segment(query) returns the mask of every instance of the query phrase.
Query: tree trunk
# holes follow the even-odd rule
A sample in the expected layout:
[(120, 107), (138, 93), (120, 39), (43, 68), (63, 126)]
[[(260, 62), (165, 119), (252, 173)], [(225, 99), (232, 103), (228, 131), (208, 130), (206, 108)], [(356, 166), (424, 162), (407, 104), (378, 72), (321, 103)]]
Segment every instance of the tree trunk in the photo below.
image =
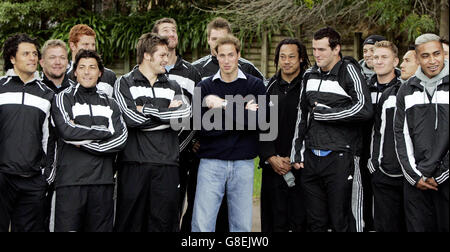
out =
[(84, 1), (79, 1), (79, 6), (83, 9), (90, 11), (94, 10), (93, 9), (92, 6), (93, 8), (92, 0), (88, 0)]
[(449, 39), (449, 9), (448, 0), (441, 0), (441, 4), (440, 23), (440, 32), (439, 34), (441, 38)]
[(270, 45), (268, 43), (268, 33), (267, 31), (263, 31), (261, 49), (261, 65), (260, 69), (264, 76), (267, 76), (268, 72), (268, 53)]
[(362, 32), (355, 32), (353, 38), (353, 43), (354, 41), (353, 48), (353, 55), (356, 60), (360, 60), (362, 57), (362, 45), (361, 47), (362, 41)]

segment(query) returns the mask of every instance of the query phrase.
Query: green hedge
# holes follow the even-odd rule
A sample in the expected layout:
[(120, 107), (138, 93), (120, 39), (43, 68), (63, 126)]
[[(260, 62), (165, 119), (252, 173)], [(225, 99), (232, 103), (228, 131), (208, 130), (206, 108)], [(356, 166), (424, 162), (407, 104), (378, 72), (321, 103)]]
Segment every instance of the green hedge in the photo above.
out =
[(178, 51), (182, 54), (195, 48), (205, 48), (207, 44), (206, 37), (206, 27), (208, 23), (214, 16), (211, 14), (194, 10), (166, 10), (162, 9), (148, 12), (144, 14), (132, 14), (128, 16), (124, 16), (118, 15), (106, 18), (92, 13), (84, 13), (78, 17), (68, 19), (54, 28), (51, 38), (58, 38), (68, 42), (69, 29), (77, 24), (86, 24), (92, 27), (97, 33), (97, 47), (105, 62), (110, 62), (114, 59), (118, 58), (122, 58), (134, 52), (138, 40), (141, 35), (151, 31), (156, 20), (165, 17), (172, 17), (177, 21), (179, 38), (179, 42)]
[(38, 30), (20, 29), (15, 31), (0, 29), (0, 36), (2, 44), (5, 39), (15, 33), (24, 32), (38, 39), (41, 44), (48, 39), (61, 39), (68, 43), (69, 30), (76, 24), (86, 24), (93, 28), (97, 35), (97, 47), (102, 56), (106, 64), (110, 63), (113, 59), (122, 58), (134, 52), (138, 39), (143, 33), (150, 32), (155, 21), (164, 17), (172, 17), (177, 21), (179, 38), (180, 43), (178, 47), (179, 53), (183, 54), (196, 48), (207, 48), (207, 42), (206, 29), (208, 22), (216, 16), (211, 13), (204, 12), (194, 9), (183, 9), (175, 10), (157, 9), (142, 14), (134, 13), (127, 16), (117, 15), (107, 17), (89, 12), (82, 11), (77, 17), (69, 17), (61, 22), (54, 24), (47, 30)]

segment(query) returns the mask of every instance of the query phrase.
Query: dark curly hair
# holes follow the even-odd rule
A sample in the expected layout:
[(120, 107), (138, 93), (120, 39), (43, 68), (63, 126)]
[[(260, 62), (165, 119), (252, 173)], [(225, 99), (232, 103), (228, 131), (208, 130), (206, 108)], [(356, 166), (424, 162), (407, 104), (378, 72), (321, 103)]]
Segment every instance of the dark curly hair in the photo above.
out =
[(6, 72), (8, 70), (12, 68), (14, 68), (14, 66), (11, 61), (11, 57), (16, 57), (17, 52), (18, 50), (19, 44), (24, 43), (30, 43), (35, 45), (38, 55), (39, 60), (41, 58), (41, 54), (39, 50), (40, 46), (36, 39), (32, 38), (29, 35), (22, 33), (18, 34), (16, 34), (6, 39), (3, 46), (4, 71)]
[(102, 60), (100, 56), (96, 51), (88, 50), (81, 49), (76, 55), (75, 60), (73, 67), (74, 70), (73, 71), (75, 72), (79, 63), (79, 61), (83, 58), (92, 58), (96, 59), (98, 66), (98, 67), (102, 74), (103, 74), (104, 70), (104, 66)]
[(278, 65), (280, 52), (282, 46), (288, 44), (293, 44), (297, 46), (299, 58), (303, 61), (300, 64), (300, 75), (304, 75), (302, 74), (307, 70), (310, 65), (310, 63), (307, 52), (306, 48), (298, 39), (292, 38), (286, 38), (281, 41), (277, 46), (275, 51), (275, 55), (274, 62), (276, 69), (278, 69)]

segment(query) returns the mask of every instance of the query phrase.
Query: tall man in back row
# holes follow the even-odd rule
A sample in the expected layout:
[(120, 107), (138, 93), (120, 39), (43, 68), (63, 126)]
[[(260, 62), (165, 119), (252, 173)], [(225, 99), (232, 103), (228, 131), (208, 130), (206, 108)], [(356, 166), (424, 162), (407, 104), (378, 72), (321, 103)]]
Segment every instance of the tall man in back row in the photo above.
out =
[[(339, 232), (362, 231), (360, 208), (356, 206), (352, 207), (352, 197), (359, 198), (360, 190), (358, 186), (360, 177), (358, 164), (359, 160), (357, 156), (360, 152), (362, 139), (358, 123), (368, 120), (372, 115), (372, 108), (370, 102), (370, 97), (364, 77), (359, 69), (356, 61), (342, 58), (340, 36), (334, 29), (328, 27), (318, 30), (314, 35), (312, 43), (316, 65), (306, 71), (303, 80), (300, 107), (298, 114), (297, 127), (293, 141), (293, 146), (290, 160), (296, 169), (304, 168), (301, 180), (305, 192), (308, 229), (314, 232), (326, 231), (329, 224), (333, 230)], [(357, 202), (359, 206), (362, 202)]]
[[(83, 24), (79, 24), (72, 27), (69, 34), (69, 45), (72, 57), (69, 67), (67, 71), (67, 74), (71, 80), (76, 81), (76, 77), (74, 74), (73, 63), (77, 54), (80, 49), (96, 51), (96, 33), (92, 28), (87, 25)], [(97, 84), (97, 89), (102, 92), (106, 94), (111, 98), (113, 94), (113, 90), (116, 79), (116, 74), (112, 70), (105, 67), (104, 72)]]
[(363, 45), (363, 59), (360, 60), (359, 63), (361, 66), (367, 83), (370, 80), (375, 73), (373, 67), (374, 67), (373, 63), (373, 59), (374, 45), (377, 42), (382, 41), (387, 39), (383, 36), (379, 35), (370, 35), (364, 40)]
[[(168, 74), (168, 78), (177, 82), (183, 90), (184, 95), (185, 95), (191, 104), (195, 87), (201, 80), (200, 75), (195, 67), (178, 55), (176, 50), (178, 45), (177, 22), (172, 18), (163, 18), (156, 21), (152, 30), (153, 33), (156, 33), (161, 36), (166, 36), (169, 42), (168, 49), (169, 49), (168, 62), (166, 66), (166, 70)], [(199, 160), (192, 149), (192, 145), (195, 131), (191, 129), (187, 129), (183, 128), (179, 131), (178, 136), (180, 147), (179, 173), (180, 177), (180, 192), (179, 215), (180, 219), (184, 206), (184, 201), (186, 193), (187, 182), (191, 173), (196, 176), (196, 172), (191, 172), (197, 169)], [(183, 231), (190, 231), (190, 222), (189, 225), (183, 225)]]
[[(208, 44), (212, 53), (192, 63), (199, 71), (202, 79), (206, 79), (206, 78), (216, 74), (219, 69), (219, 64), (217, 58), (217, 52), (214, 50), (217, 40), (227, 35), (232, 35), (231, 24), (224, 18), (219, 17), (214, 19), (208, 24), (207, 29)], [(241, 57), (240, 56), (238, 63), (239, 68), (244, 72), (252, 75), (264, 81), (265, 79), (263, 74), (249, 61)]]

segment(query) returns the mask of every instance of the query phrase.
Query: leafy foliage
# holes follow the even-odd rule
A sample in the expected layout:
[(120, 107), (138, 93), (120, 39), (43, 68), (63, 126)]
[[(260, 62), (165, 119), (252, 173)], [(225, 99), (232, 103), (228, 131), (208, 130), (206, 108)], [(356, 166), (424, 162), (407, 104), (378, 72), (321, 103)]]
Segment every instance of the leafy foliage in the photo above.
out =
[(408, 40), (412, 41), (419, 36), (424, 33), (429, 32), (434, 32), (436, 24), (435, 23), (431, 17), (431, 16), (427, 15), (423, 15), (419, 16), (419, 15), (414, 13), (412, 14), (407, 16), (404, 21), (400, 24), (400, 30), (403, 31), (407, 31), (408, 33)]
[(97, 47), (105, 62), (110, 62), (116, 58), (122, 58), (130, 55), (130, 53), (134, 53), (139, 37), (143, 34), (151, 31), (155, 22), (159, 19), (165, 17), (173, 17), (177, 22), (178, 28), (179, 42), (178, 51), (182, 54), (187, 51), (199, 47), (206, 47), (206, 28), (207, 24), (212, 17), (212, 15), (195, 10), (176, 10), (172, 9), (166, 10), (162, 9), (158, 9), (147, 12), (141, 14), (137, 13), (133, 13), (127, 16), (119, 15), (107, 18), (96, 15), (92, 13), (85, 13), (75, 18), (67, 19), (56, 27), (51, 37), (68, 41), (68, 35), (71, 27), (77, 24), (86, 24), (93, 28), (97, 34)]
[[(371, 1), (368, 8), (367, 16), (372, 17), (377, 25), (386, 28), (386, 31), (391, 32), (397, 35), (403, 32), (408, 33), (408, 40), (413, 40), (418, 36), (426, 32), (435, 32), (437, 29), (437, 16), (433, 17), (430, 15), (434, 7), (431, 1), (409, 0), (380, 0), (376, 1)], [(422, 8), (418, 8), (418, 6), (422, 6)]]
[[(102, 55), (103, 59), (107, 64), (118, 58), (126, 57), (134, 53), (139, 37), (143, 34), (151, 31), (156, 20), (165, 17), (172, 17), (177, 21), (179, 40), (178, 52), (182, 54), (196, 48), (206, 48), (207, 44), (206, 33), (207, 24), (215, 15), (211, 13), (203, 12), (197, 9), (168, 7), (156, 8), (143, 12), (133, 12), (128, 15), (115, 14), (108, 16), (100, 15), (83, 9), (76, 11), (74, 16), (61, 14), (73, 11), (74, 4), (68, 4), (54, 0), (44, 1), (25, 1), (21, 3), (12, 3), (8, 1), (0, 1), (0, 32), (1, 44), (9, 36), (18, 32), (23, 32), (39, 39), (41, 45), (46, 39), (55, 38), (68, 42), (70, 29), (77, 24), (87, 24), (96, 31), (97, 49)], [(45, 24), (39, 19), (47, 15), (52, 18), (44, 18)], [(16, 20), (28, 20), (20, 23)], [(54, 6), (53, 10), (50, 6)], [(7, 13), (11, 13), (8, 17)]]
[(76, 5), (76, 1), (70, 0), (44, 0), (40, 1), (32, 0), (30, 1), (0, 1), (0, 43), (3, 44), (4, 40), (10, 35), (19, 32), (27, 33), (36, 38), (42, 43), (51, 33), (48, 28), (66, 17), (68, 13), (72, 13)]
[(53, 32), (49, 38), (60, 39), (68, 43), (69, 34), (70, 30), (74, 25), (79, 24), (85, 24), (90, 26), (96, 33), (96, 37), (98, 50), (102, 55), (107, 63), (109, 61), (113, 58), (110, 50), (112, 42), (111, 41), (109, 32), (109, 26), (110, 22), (106, 19), (89, 12), (82, 12), (78, 17), (74, 17), (66, 19), (65, 21), (59, 24), (52, 30)]
[(47, 39), (58, 38), (68, 42), (69, 31), (73, 25), (84, 23), (92, 27), (97, 32), (97, 47), (107, 64), (115, 59), (129, 56), (134, 53), (138, 39), (143, 33), (150, 32), (155, 21), (163, 17), (173, 17), (178, 23), (179, 44), (178, 49), (180, 54), (199, 48), (207, 48), (206, 27), (211, 19), (219, 15), (228, 19), (233, 25), (233, 31), (240, 39), (244, 46), (248, 46), (255, 40), (261, 41), (262, 34), (267, 34), (270, 42), (273, 33), (283, 30), (293, 36), (301, 25), (301, 35), (307, 37), (319, 26), (332, 25), (345, 31), (358, 30), (378, 30), (391, 33), (399, 41), (406, 41), (405, 33), (410, 41), (423, 32), (436, 32), (438, 28), (438, 1), (424, 0), (257, 0), (192, 0), (188, 1), (166, 0), (109, 0), (115, 7), (103, 13), (93, 13), (92, 1), (54, 0), (22, 0), (14, 1), (0, 0), (0, 43), (2, 44), (7, 37), (18, 32), (23, 32), (37, 38), (41, 44)]

